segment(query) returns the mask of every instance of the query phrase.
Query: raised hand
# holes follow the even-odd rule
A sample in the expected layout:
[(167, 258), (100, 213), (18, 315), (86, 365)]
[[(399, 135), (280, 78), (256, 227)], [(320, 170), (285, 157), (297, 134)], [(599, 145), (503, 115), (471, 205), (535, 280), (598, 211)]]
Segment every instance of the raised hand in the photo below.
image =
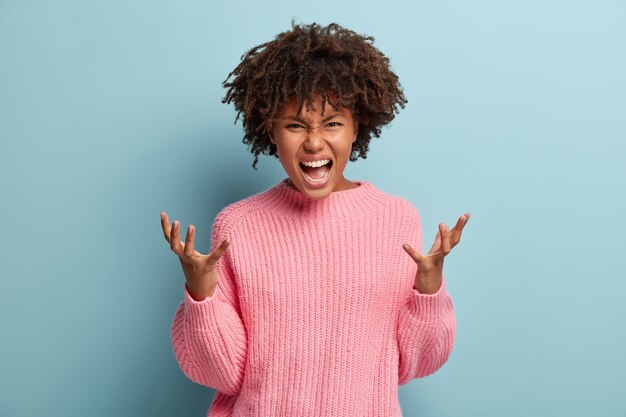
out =
[(170, 244), (171, 250), (178, 255), (186, 280), (187, 289), (191, 296), (197, 301), (201, 301), (210, 296), (212, 296), (217, 285), (217, 274), (215, 270), (215, 266), (222, 255), (226, 250), (230, 243), (227, 239), (224, 239), (218, 247), (212, 252), (207, 255), (203, 255), (194, 249), (194, 241), (195, 229), (193, 225), (189, 225), (187, 229), (186, 240), (184, 243), (180, 240), (180, 225), (178, 221), (174, 221), (171, 228), (165, 212), (161, 212), (161, 223), (165, 238)]
[(461, 216), (452, 230), (449, 230), (445, 223), (441, 223), (434, 243), (427, 255), (420, 254), (408, 244), (404, 244), (403, 247), (416, 263), (418, 267), (415, 280), (415, 289), (424, 294), (432, 294), (437, 292), (441, 285), (442, 280), (444, 257), (450, 253), (451, 249), (459, 243), (462, 231), (470, 216), (470, 213), (466, 213)]

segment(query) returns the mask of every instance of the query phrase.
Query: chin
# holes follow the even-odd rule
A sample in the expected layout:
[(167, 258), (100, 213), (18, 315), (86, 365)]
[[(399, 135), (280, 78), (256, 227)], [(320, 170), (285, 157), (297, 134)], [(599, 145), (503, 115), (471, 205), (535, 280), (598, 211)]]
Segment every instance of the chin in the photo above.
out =
[(305, 194), (310, 198), (316, 200), (320, 200), (325, 198), (329, 196), (334, 190), (337, 186), (331, 175), (326, 184), (318, 188), (313, 185), (308, 184), (305, 179), (298, 177), (296, 181), (294, 181), (293, 177), (290, 177), (290, 181), (293, 187), (297, 188), (301, 192)]

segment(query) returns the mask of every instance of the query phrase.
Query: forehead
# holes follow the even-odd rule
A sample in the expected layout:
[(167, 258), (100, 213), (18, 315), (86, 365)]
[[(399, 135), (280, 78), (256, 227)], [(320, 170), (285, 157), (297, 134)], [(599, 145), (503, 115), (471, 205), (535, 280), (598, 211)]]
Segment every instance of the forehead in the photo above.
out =
[[(312, 97), (312, 103), (313, 108), (307, 111), (306, 104), (303, 104), (300, 115), (304, 115), (306, 117), (314, 117), (318, 115), (322, 116), (322, 96), (318, 94)], [(297, 109), (296, 104), (296, 96), (292, 96), (283, 104), (283, 116), (296, 116)], [(350, 109), (346, 107), (339, 109), (335, 108), (329, 103), (328, 98), (325, 104), (324, 115), (327, 116), (332, 113), (339, 113), (346, 117), (350, 116), (352, 113)], [(331, 96), (329, 100), (333, 100), (333, 96)]]

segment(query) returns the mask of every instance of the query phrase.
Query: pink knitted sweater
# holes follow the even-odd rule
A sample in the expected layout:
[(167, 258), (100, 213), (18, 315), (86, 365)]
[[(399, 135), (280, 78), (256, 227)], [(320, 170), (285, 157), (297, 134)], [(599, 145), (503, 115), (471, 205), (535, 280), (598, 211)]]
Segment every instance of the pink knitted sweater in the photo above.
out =
[(453, 304), (446, 290), (445, 279), (436, 294), (420, 294), (414, 287), (417, 264), (401, 247), (406, 242), (423, 254), (420, 215), (408, 200), (385, 193), (368, 181), (355, 181), (360, 187), (332, 193), (324, 200), (314, 200), (287, 185), (286, 178), (271, 188), (231, 204), (221, 210), (213, 222), (211, 252), (226, 236), (231, 244), (217, 264), (218, 286), (213, 296), (200, 301), (193, 300), (183, 284), (183, 299), (174, 316), (171, 332), (174, 354), (183, 373), (192, 381), (217, 390), (207, 414), (211, 417), (243, 416), (258, 417), (332, 416), (385, 417), (402, 415), (398, 394), (398, 385), (433, 373), (446, 362), (452, 349), (456, 328)]

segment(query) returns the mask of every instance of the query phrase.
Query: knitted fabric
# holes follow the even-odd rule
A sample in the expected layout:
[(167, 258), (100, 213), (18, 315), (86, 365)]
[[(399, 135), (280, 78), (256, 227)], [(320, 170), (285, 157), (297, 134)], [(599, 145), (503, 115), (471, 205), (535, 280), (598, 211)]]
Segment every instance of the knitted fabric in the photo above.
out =
[(401, 246), (405, 242), (423, 254), (421, 222), (418, 212), (408, 200), (385, 193), (368, 181), (356, 181), (359, 187), (332, 193), (324, 200), (314, 200), (287, 185), (285, 178), (273, 187), (227, 206), (218, 213), (213, 222), (211, 252), (227, 237), (230, 245), (217, 264), (218, 285), (213, 295), (201, 301), (194, 300), (183, 283), (183, 301), (176, 310), (171, 328), (171, 338), (176, 359), (183, 373), (193, 381), (216, 390), (207, 415), (213, 417), (371, 416), (376, 417), (402, 416), (397, 386), (433, 373), (447, 361), (454, 343), (456, 327), (453, 305), (446, 289), (445, 278), (435, 294), (421, 294), (414, 287), (417, 265)]

